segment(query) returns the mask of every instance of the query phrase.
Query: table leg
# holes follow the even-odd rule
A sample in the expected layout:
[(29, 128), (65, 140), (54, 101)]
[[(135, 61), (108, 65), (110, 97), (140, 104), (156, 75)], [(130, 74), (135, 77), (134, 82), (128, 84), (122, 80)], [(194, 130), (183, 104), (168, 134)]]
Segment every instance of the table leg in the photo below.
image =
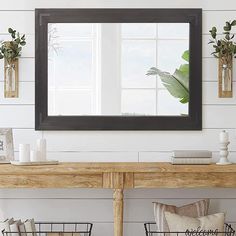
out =
[(114, 236), (123, 236), (123, 189), (114, 189), (113, 196), (113, 205), (114, 223)]

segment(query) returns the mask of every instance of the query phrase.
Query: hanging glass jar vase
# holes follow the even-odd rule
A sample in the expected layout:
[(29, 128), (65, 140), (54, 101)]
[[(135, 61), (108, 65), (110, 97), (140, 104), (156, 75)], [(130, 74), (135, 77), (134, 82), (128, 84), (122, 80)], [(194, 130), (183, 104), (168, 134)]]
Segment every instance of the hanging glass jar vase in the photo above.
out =
[(18, 63), (19, 65), (18, 59), (11, 61), (10, 62), (5, 59), (4, 62), (4, 97), (7, 98), (17, 98), (18, 96), (19, 87), (18, 86)]
[(232, 75), (233, 71), (232, 70), (233, 64), (232, 55), (227, 55), (229, 56), (224, 56), (220, 58), (219, 59), (219, 97), (223, 97), (228, 98), (232, 97)]

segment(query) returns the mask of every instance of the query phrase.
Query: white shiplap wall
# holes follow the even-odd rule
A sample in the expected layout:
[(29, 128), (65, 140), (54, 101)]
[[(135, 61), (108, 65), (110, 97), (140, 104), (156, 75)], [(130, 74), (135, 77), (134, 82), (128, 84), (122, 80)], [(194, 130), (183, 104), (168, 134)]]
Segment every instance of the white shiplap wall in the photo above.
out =
[[(27, 35), (27, 45), (20, 60), (20, 99), (3, 99), (3, 64), (0, 60), (0, 127), (12, 127), (14, 134), (15, 155), (18, 156), (18, 143), (29, 143), (33, 145), (37, 137), (45, 137), (48, 142), (48, 156), (52, 159), (57, 159), (63, 161), (168, 161), (171, 149), (208, 149), (214, 151), (214, 158), (218, 159), (218, 135), (220, 130), (224, 128), (230, 132), (231, 140), (231, 159), (236, 161), (236, 95), (231, 99), (218, 99), (217, 94), (217, 61), (210, 56), (211, 49), (206, 45), (209, 37), (208, 30), (214, 25), (221, 27), (225, 21), (236, 18), (236, 0), (215, 1), (209, 0), (115, 0), (111, 1), (105, 0), (13, 0), (0, 2), (0, 39), (5, 39), (7, 35), (7, 28), (10, 26)], [(203, 131), (127, 131), (88, 131), (61, 131), (57, 132), (53, 131), (42, 132), (34, 131), (34, 8), (49, 8), (51, 7), (91, 7), (148, 8), (185, 8), (196, 7), (203, 8)], [(91, 221), (95, 223), (94, 232), (95, 236), (112, 235), (112, 192), (108, 190), (64, 190), (60, 189), (53, 190), (0, 190), (0, 219), (12, 216), (23, 218), (34, 217), (38, 220), (81, 221)], [(236, 224), (236, 189), (221, 189), (163, 190), (134, 190), (125, 192), (125, 236), (139, 236), (144, 235), (142, 222), (153, 220), (152, 201), (159, 199), (164, 202), (179, 204), (191, 202), (197, 199), (209, 197), (212, 201), (210, 212), (226, 211), (228, 221)], [(234, 76), (234, 86), (236, 89), (236, 70)]]

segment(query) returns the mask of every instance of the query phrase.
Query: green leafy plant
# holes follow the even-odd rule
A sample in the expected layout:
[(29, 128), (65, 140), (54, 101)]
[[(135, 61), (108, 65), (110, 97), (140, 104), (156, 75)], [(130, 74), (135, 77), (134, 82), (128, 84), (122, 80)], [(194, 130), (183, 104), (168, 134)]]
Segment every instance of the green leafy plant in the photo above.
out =
[(9, 28), (8, 31), (11, 36), (12, 40), (10, 41), (5, 41), (1, 42), (0, 49), (0, 59), (6, 59), (7, 63), (10, 64), (14, 61), (21, 56), (22, 47), (26, 45), (25, 36), (25, 35), (22, 36), (21, 37), (19, 32), (17, 32), (11, 28)]
[(175, 71), (173, 75), (168, 72), (166, 72), (162, 71), (155, 67), (153, 67), (148, 70), (147, 75), (158, 75), (160, 78), (163, 84), (171, 95), (176, 98), (177, 98), (181, 99), (179, 101), (184, 104), (189, 102), (189, 50), (188, 50), (183, 53), (182, 57), (187, 63), (183, 64), (177, 69)]
[(218, 32), (216, 27), (211, 27), (213, 28), (209, 31), (210, 33), (212, 38), (209, 42), (209, 44), (213, 44), (214, 51), (211, 53), (214, 57), (219, 58), (230, 58), (236, 54), (236, 45), (234, 41), (233, 43), (234, 34), (231, 33), (232, 27), (236, 26), (236, 20), (232, 20), (234, 21), (227, 21), (224, 27), (223, 26), (224, 33), (223, 31), (224, 37), (220, 39), (218, 39)]

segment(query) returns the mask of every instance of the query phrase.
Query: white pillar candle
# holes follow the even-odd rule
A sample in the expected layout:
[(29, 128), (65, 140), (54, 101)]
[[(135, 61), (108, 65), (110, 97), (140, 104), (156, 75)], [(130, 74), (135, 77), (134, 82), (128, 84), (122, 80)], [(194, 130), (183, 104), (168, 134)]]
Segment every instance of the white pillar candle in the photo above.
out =
[(38, 139), (37, 142), (36, 149), (39, 153), (39, 160), (42, 161), (46, 161), (47, 157), (46, 159), (46, 140), (44, 139)]
[(227, 132), (224, 130), (220, 132), (220, 141), (221, 143), (225, 143), (229, 142), (229, 136), (228, 132)]
[(32, 162), (36, 162), (40, 161), (40, 152), (39, 151), (31, 150), (30, 153), (30, 161)]
[(30, 162), (30, 145), (28, 144), (20, 144), (19, 147), (19, 162)]

